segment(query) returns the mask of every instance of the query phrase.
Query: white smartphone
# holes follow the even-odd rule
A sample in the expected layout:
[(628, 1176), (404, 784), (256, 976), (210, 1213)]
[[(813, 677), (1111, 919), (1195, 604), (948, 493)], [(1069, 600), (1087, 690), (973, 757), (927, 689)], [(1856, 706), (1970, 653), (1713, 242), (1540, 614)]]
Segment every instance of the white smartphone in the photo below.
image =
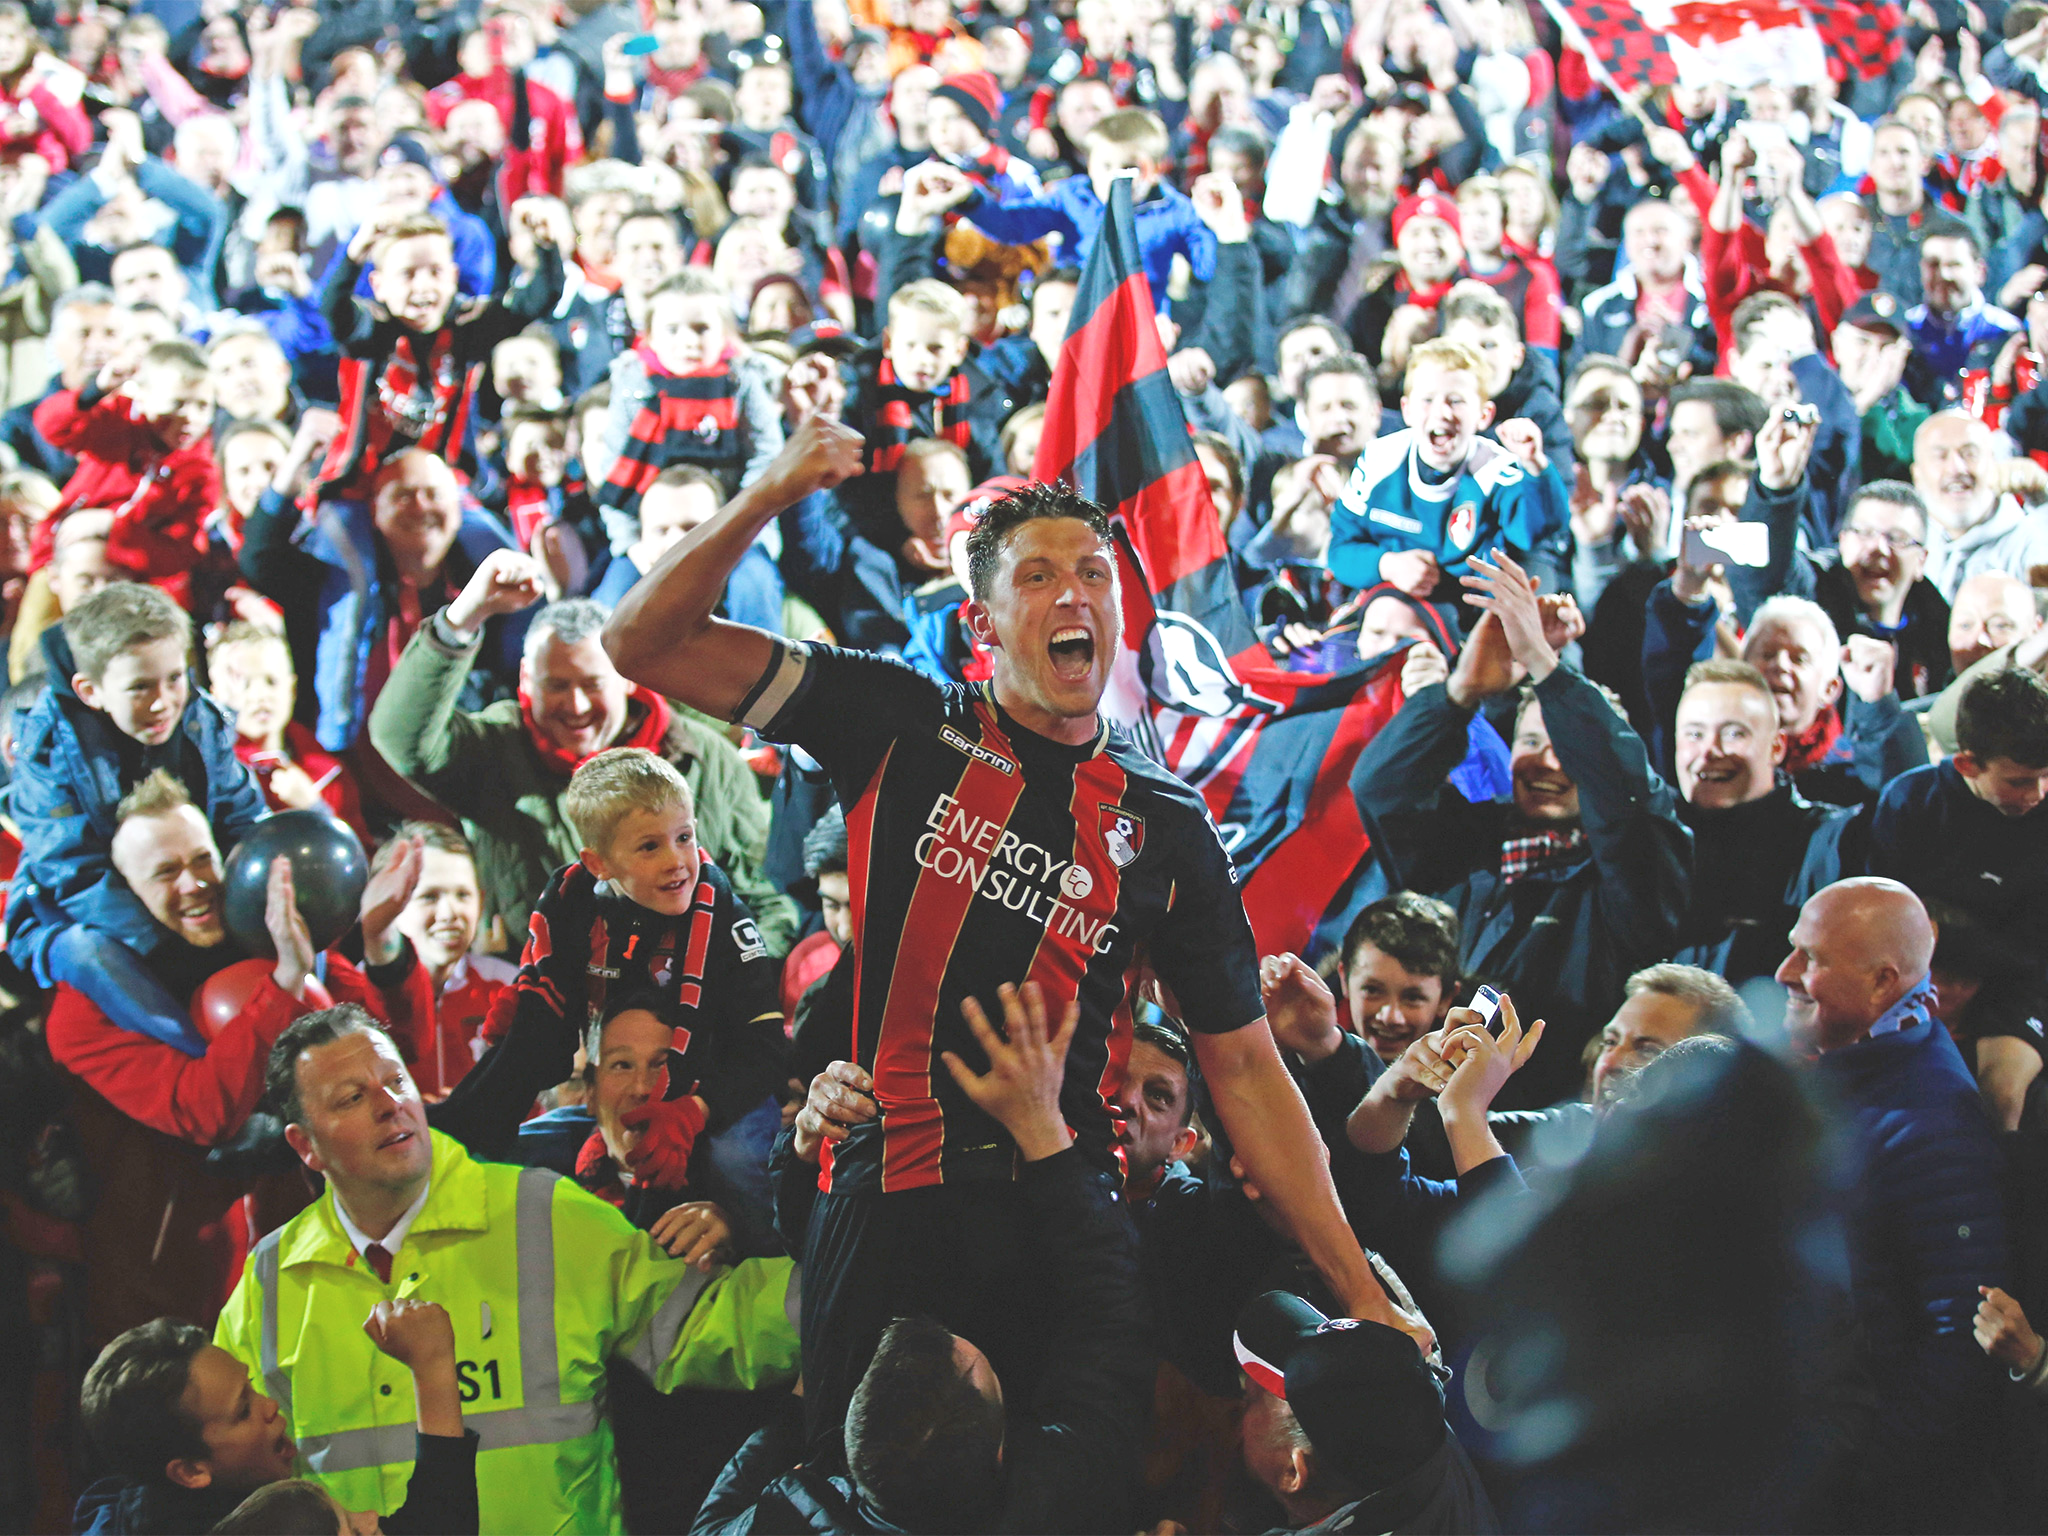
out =
[(1490, 986), (1479, 987), (1467, 1007), (1480, 1016), (1481, 1021), (1491, 1032), (1498, 1033), (1496, 1022), (1501, 999), (1499, 992)]

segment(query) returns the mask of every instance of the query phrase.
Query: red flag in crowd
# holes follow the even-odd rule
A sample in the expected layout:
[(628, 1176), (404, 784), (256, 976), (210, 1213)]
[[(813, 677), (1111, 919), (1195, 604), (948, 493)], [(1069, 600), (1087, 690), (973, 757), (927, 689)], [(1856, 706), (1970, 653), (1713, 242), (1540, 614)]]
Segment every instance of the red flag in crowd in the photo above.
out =
[(1034, 476), (1043, 481), (1063, 480), (1113, 512), (1121, 571), (1125, 650), (1103, 708), (1138, 735), (1153, 755), (1202, 794), (1242, 875), (1244, 898), (1262, 953), (1302, 948), (1365, 854), (1367, 841), (1348, 782), (1359, 752), (1400, 705), (1399, 665), (1379, 662), (1335, 676), (1281, 670), (1268, 656), (1238, 594), (1227, 545), (1172, 382), (1135, 236), (1128, 181), (1119, 181), (1083, 276), (1050, 392)]

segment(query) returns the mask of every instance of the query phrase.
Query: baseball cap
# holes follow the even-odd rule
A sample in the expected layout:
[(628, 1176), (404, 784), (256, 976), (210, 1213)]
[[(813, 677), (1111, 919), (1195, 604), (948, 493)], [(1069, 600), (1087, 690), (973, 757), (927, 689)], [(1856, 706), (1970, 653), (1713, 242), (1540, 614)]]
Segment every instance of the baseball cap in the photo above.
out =
[(427, 170), (437, 181), (441, 180), (440, 169), (433, 152), (421, 138), (413, 134), (401, 133), (392, 138), (378, 156), (379, 169), (409, 163)]
[(1414, 217), (1429, 217), (1443, 221), (1461, 236), (1460, 219), (1456, 201), (1432, 188), (1411, 195), (1400, 202), (1393, 212), (1391, 223), (1391, 236), (1397, 242), (1405, 225)]
[(1376, 1322), (1328, 1318), (1305, 1300), (1283, 1291), (1269, 1291), (1252, 1299), (1240, 1313), (1233, 1344), (1240, 1366), (1259, 1387), (1286, 1400), (1317, 1455), (1368, 1493), (1383, 1490), (1420, 1468), (1443, 1447), (1450, 1435), (1436, 1381), (1412, 1337)]
[(992, 503), (1027, 487), (1030, 482), (1024, 477), (1006, 474), (995, 476), (975, 487), (949, 517), (945, 529), (945, 538), (948, 545), (956, 534), (971, 532), (979, 523), (988, 506)]
[(1841, 323), (1893, 339), (1905, 334), (1904, 309), (1892, 294), (1880, 290), (1863, 294), (1843, 314)]

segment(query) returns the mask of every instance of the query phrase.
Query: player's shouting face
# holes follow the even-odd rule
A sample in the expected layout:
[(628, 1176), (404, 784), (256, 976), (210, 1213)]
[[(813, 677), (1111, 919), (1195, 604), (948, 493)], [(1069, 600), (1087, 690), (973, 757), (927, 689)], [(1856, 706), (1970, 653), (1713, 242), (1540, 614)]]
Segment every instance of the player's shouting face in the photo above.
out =
[(1049, 516), (1025, 520), (1006, 536), (997, 561), (971, 614), (977, 637), (994, 648), (997, 699), (1024, 724), (1055, 739), (1085, 741), (1096, 731), (1095, 714), (1115, 656), (1122, 624), (1112, 547), (1080, 518)]

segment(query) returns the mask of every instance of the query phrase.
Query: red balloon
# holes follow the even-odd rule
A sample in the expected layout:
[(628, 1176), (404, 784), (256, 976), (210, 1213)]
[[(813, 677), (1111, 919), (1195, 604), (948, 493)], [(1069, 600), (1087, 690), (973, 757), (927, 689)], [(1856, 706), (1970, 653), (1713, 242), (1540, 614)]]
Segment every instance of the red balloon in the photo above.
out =
[[(250, 1000), (274, 971), (275, 961), (256, 958), (234, 963), (217, 972), (203, 983), (193, 1002), (194, 1022), (209, 1041), (215, 1038), (247, 1008)], [(317, 976), (309, 976), (305, 985), (304, 1006), (311, 1011), (333, 1006), (333, 999)]]
[(193, 1004), (194, 1021), (202, 1033), (211, 1041), (245, 1010), (250, 1000), (274, 969), (275, 962), (258, 958), (236, 962), (215, 973), (202, 984)]

